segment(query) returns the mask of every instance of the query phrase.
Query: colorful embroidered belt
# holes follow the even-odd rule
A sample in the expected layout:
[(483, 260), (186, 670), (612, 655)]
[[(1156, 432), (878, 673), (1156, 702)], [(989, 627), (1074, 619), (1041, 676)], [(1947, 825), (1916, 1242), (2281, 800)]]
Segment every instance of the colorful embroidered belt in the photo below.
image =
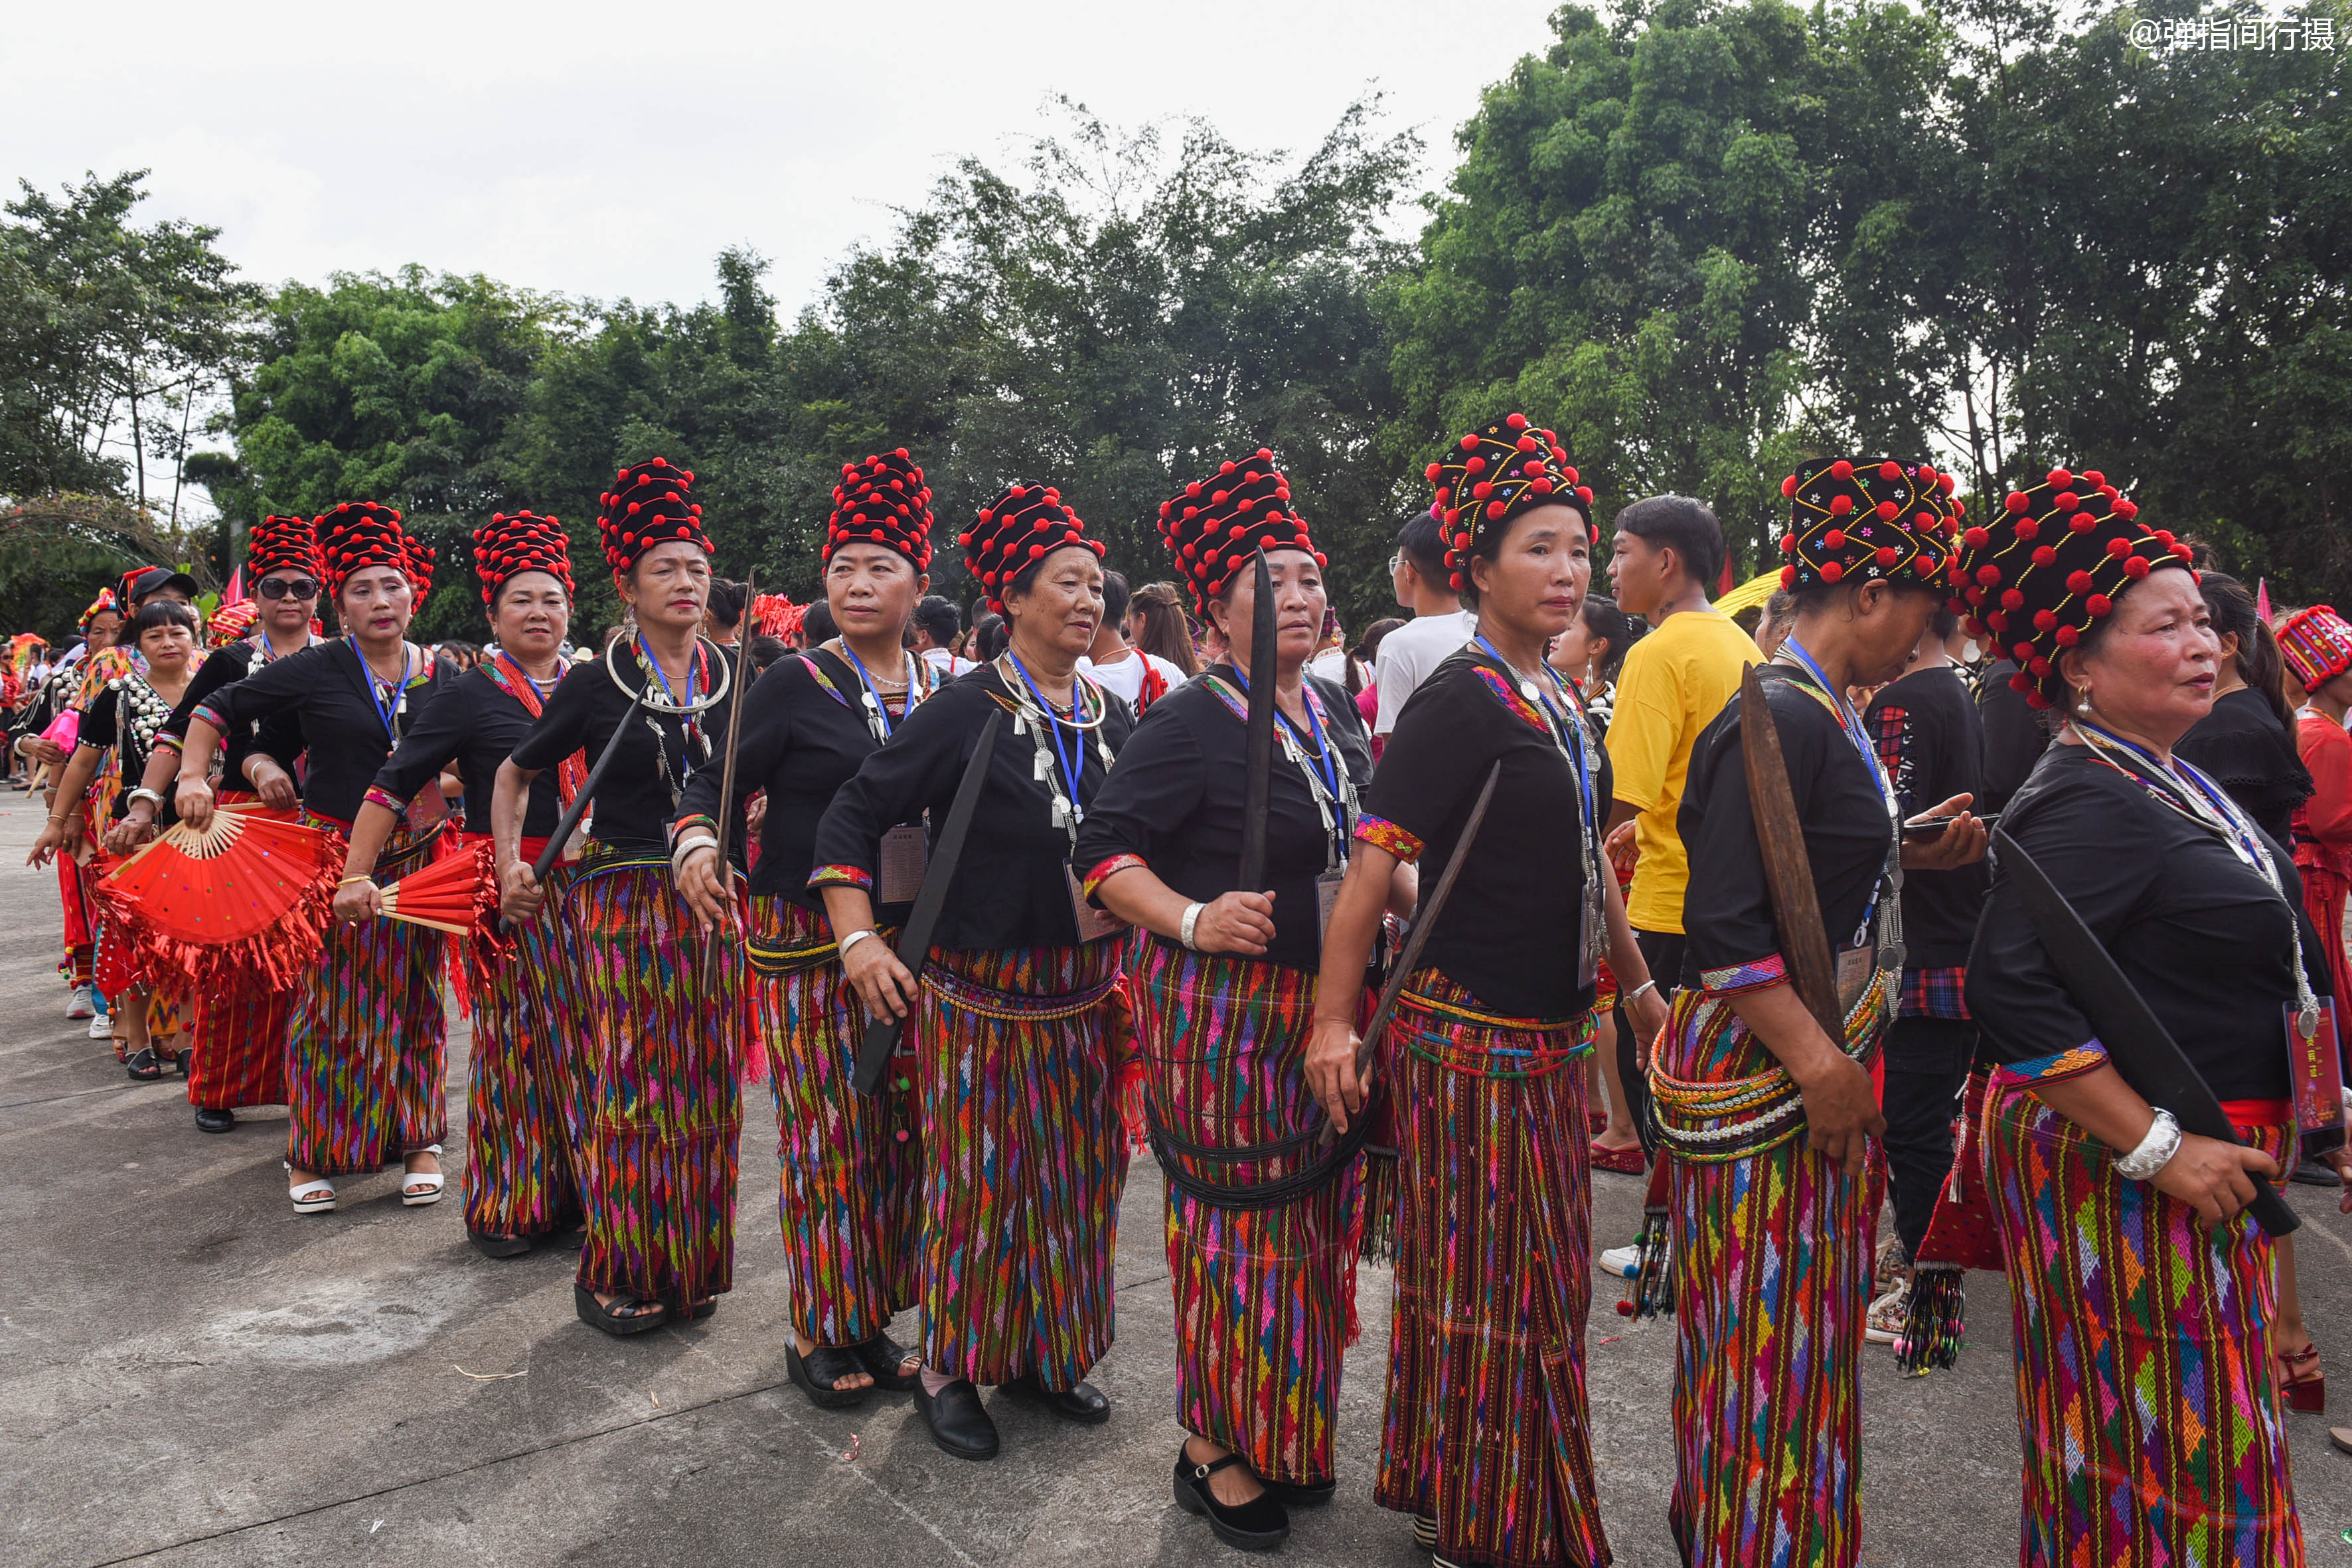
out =
[[(398, 876), (415, 869), (431, 859), (431, 851), (447, 825), (446, 819), (421, 830), (412, 831), (404, 825), (397, 826), (386, 840), (373, 876), (380, 883), (397, 879)], [(332, 834), (339, 841), (348, 844), (352, 823), (305, 809), (300, 819), (306, 826)]]
[(1024, 993), (1008, 993), (976, 983), (935, 962), (926, 964), (921, 982), (949, 1005), (990, 1018), (1013, 1022), (1052, 1021), (1075, 1016), (1102, 1003), (1118, 984), (1122, 975), (1116, 970), (1103, 982), (1077, 993), (1043, 995)]
[[(1546, 1076), (1590, 1054), (1597, 1026), (1591, 1012), (1572, 1019), (1549, 1020), (1496, 1015), (1470, 1006), (1461, 998), (1467, 994), (1433, 995), (1427, 987), (1431, 978), (1459, 993), (1434, 972), (1423, 970), (1398, 995), (1398, 1013), (1423, 1020), (1420, 1028), (1400, 1027), (1398, 1032), (1405, 1049), (1413, 1057), (1449, 1070), (1480, 1078), (1522, 1079)], [(1565, 1035), (1568, 1043), (1556, 1045), (1505, 1044), (1506, 1039), (1524, 1040)]]
[[(785, 928), (772, 933), (754, 930), (746, 942), (751, 968), (759, 974), (773, 977), (801, 973), (835, 962), (839, 948), (824, 916), (818, 916), (814, 927), (802, 927), (800, 922), (787, 922)], [(874, 928), (877, 939), (895, 948), (900, 928), (878, 925)]]
[[(1801, 1092), (1785, 1068), (1775, 1062), (1761, 1072), (1730, 1080), (1685, 1080), (1674, 1078), (1664, 1069), (1664, 1042), (1660, 1042), (1648, 1079), (1657, 1130), (1676, 1158), (1696, 1163), (1723, 1163), (1759, 1155), (1795, 1137), (1804, 1129)], [(1891, 1014), (1887, 971), (1877, 971), (1845, 1017), (1843, 1049), (1850, 1058), (1866, 1066), (1874, 1054)], [(1708, 1042), (1742, 1025), (1727, 1000), (1687, 990), (1676, 996), (1667, 1035), (1677, 1039), (1693, 1031)]]

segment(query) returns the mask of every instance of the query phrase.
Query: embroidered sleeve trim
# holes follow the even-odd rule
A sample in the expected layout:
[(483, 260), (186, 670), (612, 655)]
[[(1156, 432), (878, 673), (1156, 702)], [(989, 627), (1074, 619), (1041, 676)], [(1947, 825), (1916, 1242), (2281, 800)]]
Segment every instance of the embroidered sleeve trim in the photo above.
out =
[(872, 874), (859, 867), (835, 864), (818, 867), (814, 869), (806, 885), (812, 889), (834, 885), (855, 887), (870, 891), (874, 884)]
[(231, 725), (221, 711), (210, 700), (198, 703), (193, 712), (192, 718), (204, 720), (218, 735), (226, 736), (230, 732)]
[(1782, 956), (1776, 952), (1759, 959), (1728, 966), (1703, 969), (1700, 976), (1702, 988), (1711, 995), (1735, 995), (1757, 991), (1789, 983), (1789, 978)]
[(372, 786), (364, 792), (363, 800), (390, 811), (396, 816), (405, 815), (409, 803), (379, 787)]
[(698, 814), (681, 818), (670, 828), (669, 837), (673, 847), (680, 840), (689, 827), (698, 826), (715, 837), (718, 831), (718, 822), (706, 815)]
[(1130, 868), (1148, 868), (1148, 863), (1143, 858), (1131, 854), (1120, 854), (1106, 859), (1086, 873), (1082, 879), (1082, 891), (1088, 900), (1094, 899), (1100, 886), (1114, 873)]
[(2107, 1065), (2109, 1058), (2103, 1045), (2095, 1037), (2070, 1049), (2037, 1058), (2008, 1064), (2008, 1071), (2018, 1078), (2036, 1083), (2050, 1083), (2080, 1076)]
[(1359, 816), (1354, 830), (1354, 838), (1383, 850), (1404, 863), (1415, 863), (1425, 847), (1423, 841), (1400, 826), (1367, 813)]

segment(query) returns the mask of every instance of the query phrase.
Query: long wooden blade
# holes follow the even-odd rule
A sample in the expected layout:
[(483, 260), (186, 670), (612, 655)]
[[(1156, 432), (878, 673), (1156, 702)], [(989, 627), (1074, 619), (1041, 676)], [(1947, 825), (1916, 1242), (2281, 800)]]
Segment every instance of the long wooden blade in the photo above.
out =
[[(735, 819), (733, 799), (748, 677), (749, 651), (752, 638), (749, 610), (754, 590), (755, 573), (746, 573), (743, 618), (739, 621), (736, 675), (730, 694), (717, 833), (716, 865), (723, 900), (731, 907), (732, 885), (730, 855), (730, 826)], [(719, 946), (733, 930), (731, 918), (727, 925), (708, 934), (700, 968), (702, 986), (706, 994), (716, 984)]]
[(1377, 1043), (1448, 899), (1488, 809), (1503, 766), (1499, 760), (1491, 764), (1455, 847), (1433, 890), (1418, 902), (1411, 930), (1385, 984), (1372, 1017), (1361, 1036), (1357, 1075), (1369, 1095), (1371, 1066), (1376, 1060)]
[[(2185, 1131), (2229, 1143), (2242, 1142), (2212, 1090), (2112, 957), (2042, 868), (2003, 829), (1993, 832), (1998, 867), (2016, 887), (2042, 946), (2121, 1077), (2150, 1104), (2172, 1112)], [(2298, 1228), (2300, 1221), (2265, 1178), (2249, 1172), (2256, 1191), (2248, 1211), (2266, 1233), (2280, 1237)]]
[(1781, 953), (1796, 992), (1830, 1039), (1843, 1048), (1844, 1021), (1839, 1003), (1834, 967), (1779, 732), (1768, 700), (1764, 665), (1748, 666), (1742, 681), (1740, 720), (1743, 759), (1756, 834), (1781, 942)]
[(1264, 889), (1276, 719), (1277, 633), (1274, 589), (1265, 554), (1262, 550), (1255, 555), (1255, 593), (1246, 726), (1244, 798), (1237, 889), (1255, 892)]
[[(1003, 716), (1001, 710), (991, 715), (961, 779), (897, 948), (900, 963), (919, 984), (935, 930), (968, 837)], [(853, 1087), (868, 1096), (879, 1092), (904, 1030), (905, 1020), (898, 1018), (869, 1019), (854, 1071)]]
[(567, 806), (533, 868), (534, 879), (543, 884), (572, 837), (615, 757), (624, 736), (643, 708), (653, 681), (648, 674), (628, 710), (615, 728), (572, 803)]

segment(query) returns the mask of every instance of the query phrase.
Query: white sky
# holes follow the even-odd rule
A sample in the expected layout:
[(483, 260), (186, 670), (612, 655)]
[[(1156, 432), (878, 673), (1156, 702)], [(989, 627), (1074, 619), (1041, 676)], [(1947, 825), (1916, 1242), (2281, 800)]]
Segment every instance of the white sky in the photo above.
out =
[(1308, 152), (1368, 83), (1388, 92), (1387, 125), (1420, 127), (1428, 147), (1422, 184), (1433, 187), (1453, 163), (1452, 133), (1519, 56), (1545, 47), (1551, 0), (1281, 5), (1230, 0), (1123, 7), (1037, 0), (1018, 5), (743, 4), (737, 0), (527, 5), (422, 0), (398, 5), (173, 4), (37, 5), (16, 0), (5, 9), (8, 55), (40, 68), (12, 72), (0, 128), (0, 175), (54, 189), (86, 172), (152, 167), (143, 213), (215, 224), (225, 253), (263, 283), (415, 263), (573, 295), (688, 301), (713, 292), (712, 258), (728, 244), (747, 244), (772, 260), (769, 282), (786, 318), (815, 295), (827, 267), (856, 241), (887, 237), (894, 206), (916, 205), (956, 157), (978, 154), (1010, 174), (1049, 93), (1067, 93), (1117, 125), (1200, 114), (1241, 146)]

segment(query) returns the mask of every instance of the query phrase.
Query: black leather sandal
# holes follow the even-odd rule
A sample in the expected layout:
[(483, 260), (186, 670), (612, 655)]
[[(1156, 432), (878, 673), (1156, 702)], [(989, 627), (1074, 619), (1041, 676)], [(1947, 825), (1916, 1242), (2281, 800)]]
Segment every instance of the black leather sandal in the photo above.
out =
[(875, 1387), (887, 1392), (907, 1392), (919, 1385), (919, 1370), (909, 1372), (903, 1370), (915, 1356), (885, 1332), (856, 1347), (855, 1351), (863, 1370), (873, 1378)]
[(1172, 1476), (1175, 1503), (1187, 1513), (1206, 1518), (1215, 1536), (1226, 1544), (1241, 1551), (1264, 1552), (1275, 1550), (1286, 1539), (1290, 1528), (1286, 1510), (1269, 1490), (1241, 1505), (1227, 1505), (1215, 1499), (1209, 1481), (1214, 1473), (1244, 1463), (1240, 1454), (1233, 1453), (1204, 1464), (1191, 1460), (1181, 1445)]
[(1047, 1390), (1039, 1375), (1033, 1371), (1002, 1385), (1009, 1394), (1042, 1406), (1059, 1418), (1079, 1424), (1099, 1425), (1109, 1421), (1111, 1412), (1108, 1399), (1089, 1384), (1082, 1382), (1070, 1391)]
[(194, 1053), (192, 1047), (184, 1047), (174, 1053), (173, 1058), (173, 1065), (180, 1077), (184, 1080), (189, 1077)]
[(584, 1286), (574, 1283), (575, 1310), (582, 1321), (616, 1338), (635, 1335), (661, 1326), (669, 1317), (665, 1303), (625, 1296), (607, 1306), (599, 1302), (594, 1292)]
[(525, 1255), (532, 1250), (534, 1238), (525, 1236), (499, 1236), (467, 1229), (467, 1237), (472, 1246), (486, 1257), (496, 1259), (505, 1259)]
[(789, 1341), (785, 1347), (786, 1369), (791, 1381), (800, 1387), (814, 1406), (826, 1409), (850, 1408), (863, 1404), (874, 1389), (869, 1384), (847, 1388), (840, 1386), (845, 1379), (866, 1373), (866, 1369), (853, 1348), (823, 1346), (814, 1347), (804, 1358)]
[(141, 1049), (125, 1059), (124, 1065), (129, 1077), (135, 1080), (144, 1082), (160, 1079), (163, 1076), (164, 1067), (151, 1046)]

